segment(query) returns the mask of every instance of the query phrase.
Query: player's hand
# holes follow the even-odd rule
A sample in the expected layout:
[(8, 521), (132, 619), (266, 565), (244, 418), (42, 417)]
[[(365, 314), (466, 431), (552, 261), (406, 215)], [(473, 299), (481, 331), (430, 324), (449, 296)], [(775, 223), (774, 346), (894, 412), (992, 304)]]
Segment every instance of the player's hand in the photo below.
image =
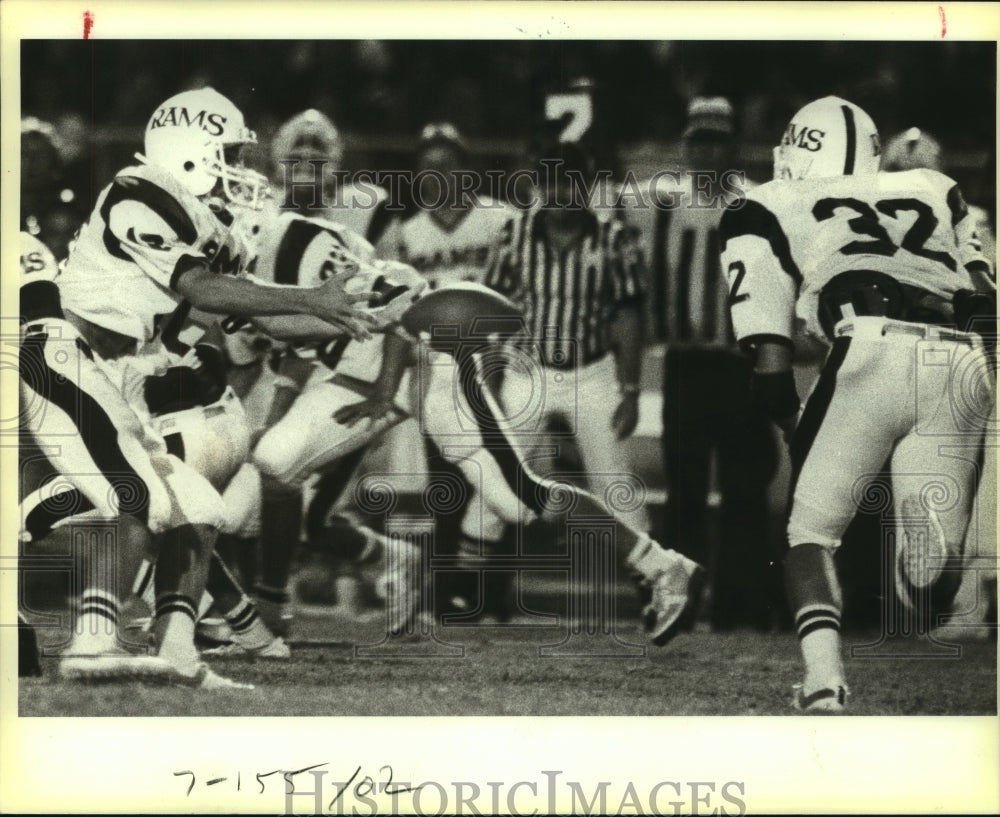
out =
[(369, 398), (360, 402), (339, 408), (332, 416), (335, 421), (348, 427), (352, 427), (365, 418), (377, 421), (387, 416), (395, 410), (392, 401), (373, 398)]
[(637, 393), (629, 393), (624, 395), (613, 415), (611, 425), (619, 441), (626, 439), (633, 433), (637, 425), (639, 413)]
[(356, 273), (346, 272), (332, 276), (318, 287), (313, 312), (315, 316), (339, 328), (356, 340), (368, 340), (371, 336), (370, 329), (376, 325), (376, 319), (354, 304), (367, 303), (372, 296), (371, 292), (348, 293), (345, 288), (347, 281)]

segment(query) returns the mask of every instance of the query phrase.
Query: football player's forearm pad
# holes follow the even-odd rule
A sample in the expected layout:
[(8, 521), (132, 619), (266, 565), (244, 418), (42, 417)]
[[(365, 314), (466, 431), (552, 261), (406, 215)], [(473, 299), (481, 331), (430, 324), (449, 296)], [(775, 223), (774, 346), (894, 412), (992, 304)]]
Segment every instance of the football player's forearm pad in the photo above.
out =
[(196, 370), (186, 365), (168, 368), (164, 374), (147, 377), (144, 382), (144, 396), (150, 412), (154, 417), (206, 404), (204, 391), (201, 378)]
[(754, 373), (751, 380), (751, 395), (754, 405), (771, 419), (776, 421), (783, 420), (797, 413), (801, 404), (799, 396), (797, 392), (793, 373), (788, 371), (776, 373)]

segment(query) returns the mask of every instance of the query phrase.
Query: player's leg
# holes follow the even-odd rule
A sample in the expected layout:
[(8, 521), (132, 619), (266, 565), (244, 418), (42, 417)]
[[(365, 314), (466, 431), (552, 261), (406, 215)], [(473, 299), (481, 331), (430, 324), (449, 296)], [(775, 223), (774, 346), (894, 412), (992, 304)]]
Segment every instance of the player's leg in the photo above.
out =
[[(515, 447), (504, 416), (496, 402), (475, 376), (461, 376), (457, 367), (434, 366), (425, 388), (425, 426), (448, 457), (448, 437), (463, 439), (471, 454), (457, 455), (459, 466), (481, 484), (486, 506), (500, 518), (511, 523), (528, 523), (536, 516), (563, 525), (572, 509), (584, 516), (608, 516), (608, 508), (593, 495), (571, 485), (535, 476)], [(664, 550), (648, 536), (614, 517), (616, 546), (627, 553), (626, 563), (639, 577), (649, 599), (644, 610), (644, 623), (654, 643), (662, 646), (675, 635), (693, 610), (693, 602), (704, 571), (697, 564), (675, 552)], [(455, 430), (457, 415), (476, 418), (480, 448), (473, 448), (477, 437), (464, 428), (460, 433)], [(436, 405), (441, 411), (428, 410)]]
[(650, 523), (644, 498), (645, 492), (641, 481), (635, 474), (612, 427), (612, 419), (620, 398), (616, 393), (609, 394), (609, 385), (617, 382), (612, 355), (579, 370), (574, 391), (570, 398), (576, 405), (576, 438), (591, 492), (605, 504), (612, 513), (636, 531), (649, 531)]
[[(32, 437), (47, 450), (49, 460), (63, 482), (74, 487), (79, 506), (68, 511), (88, 511), (93, 518), (117, 525), (117, 536), (83, 553), (77, 574), (82, 583), (81, 614), (75, 622), (74, 635), (60, 668), (63, 675), (83, 680), (139, 674), (146, 665), (140, 659), (129, 663), (116, 643), (120, 598), (148, 541), (147, 523), (168, 504), (167, 491), (150, 463), (141, 423), (103, 372), (96, 365), (88, 347), (74, 340), (75, 334), (68, 330), (69, 338), (51, 340), (45, 331), (27, 334), (20, 355), (20, 394), (22, 406), (29, 407)], [(46, 514), (44, 490), (27, 496), (23, 505), (26, 529), (42, 537), (61, 514)], [(59, 503), (63, 519), (68, 515), (64, 497)]]
[(285, 635), (288, 622), (288, 581), (299, 538), (302, 516), (302, 482), (312, 473), (366, 444), (402, 418), (402, 413), (374, 422), (366, 419), (351, 427), (333, 421), (332, 414), (342, 405), (358, 402), (364, 398), (355, 392), (330, 382), (318, 382), (309, 384), (282, 419), (266, 432), (254, 450), (253, 459), (262, 476), (261, 544), (262, 556), (260, 580), (254, 589), (260, 611), (268, 627), (278, 635)]
[(805, 667), (805, 679), (797, 691), (796, 706), (813, 712), (842, 712), (846, 690), (840, 635), (842, 597), (834, 563), (834, 554), (870, 479), (880, 471), (896, 438), (909, 427), (909, 419), (899, 419), (899, 398), (910, 382), (907, 352), (891, 356), (889, 345), (862, 341), (852, 338), (838, 338), (800, 417), (791, 446), (793, 473), (793, 497), (788, 526), (789, 549), (784, 558), (785, 581)]

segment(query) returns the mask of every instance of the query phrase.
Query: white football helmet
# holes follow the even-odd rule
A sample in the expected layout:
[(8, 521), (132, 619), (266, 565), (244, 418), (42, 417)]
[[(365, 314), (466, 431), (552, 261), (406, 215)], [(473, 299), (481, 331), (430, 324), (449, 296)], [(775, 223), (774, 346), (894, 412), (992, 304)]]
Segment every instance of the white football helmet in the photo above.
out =
[(235, 204), (256, 208), (260, 207), (267, 191), (267, 180), (263, 175), (242, 166), (239, 154), (241, 146), (256, 143), (256, 135), (246, 127), (242, 113), (230, 100), (210, 87), (183, 92), (168, 99), (157, 108), (147, 124), (144, 141), (145, 155), (138, 156), (141, 160), (170, 172), (195, 196), (202, 197), (212, 192), (218, 181), (222, 181), (226, 198)]
[(826, 178), (849, 175), (872, 175), (878, 171), (881, 151), (878, 131), (869, 115), (856, 105), (836, 96), (828, 96), (810, 103), (796, 113), (787, 127), (780, 143), (774, 150), (774, 178), (785, 180)]
[(918, 168), (928, 168), (941, 172), (943, 163), (941, 146), (934, 137), (918, 128), (913, 127), (895, 136), (888, 142), (882, 158), (882, 168), (887, 171), (903, 171)]

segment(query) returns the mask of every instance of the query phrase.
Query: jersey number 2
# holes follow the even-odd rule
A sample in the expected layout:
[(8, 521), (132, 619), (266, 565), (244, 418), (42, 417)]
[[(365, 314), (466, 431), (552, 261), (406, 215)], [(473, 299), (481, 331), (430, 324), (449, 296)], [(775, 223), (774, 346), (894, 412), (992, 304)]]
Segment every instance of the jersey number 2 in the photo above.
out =
[[(931, 236), (939, 222), (929, 205), (915, 198), (890, 199), (877, 202), (874, 210), (868, 203), (852, 198), (824, 198), (816, 202), (812, 212), (817, 221), (824, 221), (834, 217), (838, 208), (845, 208), (854, 212), (856, 216), (846, 221), (852, 232), (861, 236), (866, 236), (870, 240), (855, 240), (843, 246), (839, 251), (845, 255), (872, 254), (891, 257), (901, 248), (911, 253), (942, 264), (952, 271), (956, 271), (956, 262), (950, 254), (927, 249), (924, 245)], [(915, 213), (917, 217), (897, 247), (879, 219), (879, 213), (895, 220), (901, 212)]]

